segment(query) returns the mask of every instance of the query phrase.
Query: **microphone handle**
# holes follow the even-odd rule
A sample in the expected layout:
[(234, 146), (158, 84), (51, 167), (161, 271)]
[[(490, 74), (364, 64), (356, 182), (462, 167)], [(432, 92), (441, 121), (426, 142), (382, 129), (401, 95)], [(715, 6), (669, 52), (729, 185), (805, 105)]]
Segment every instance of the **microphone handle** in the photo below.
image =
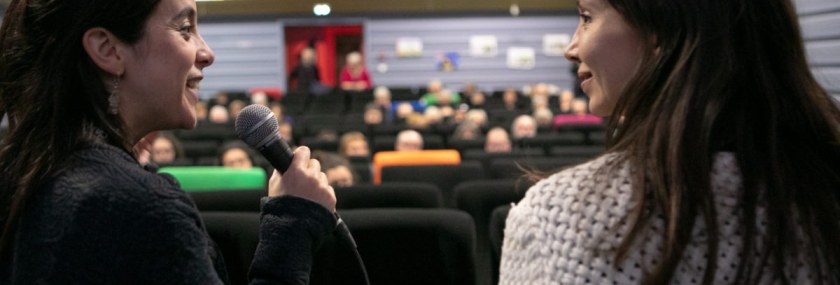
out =
[(293, 158), (293, 153), (290, 147), (283, 139), (278, 136), (275, 137), (277, 138), (261, 146), (256, 149), (269, 161), (272, 166), (282, 174), (288, 169)]

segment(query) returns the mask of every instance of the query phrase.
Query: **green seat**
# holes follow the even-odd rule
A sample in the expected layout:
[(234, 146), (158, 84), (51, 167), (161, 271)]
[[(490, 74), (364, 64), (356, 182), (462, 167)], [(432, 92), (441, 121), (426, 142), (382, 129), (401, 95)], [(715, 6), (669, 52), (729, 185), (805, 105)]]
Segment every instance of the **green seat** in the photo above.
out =
[(228, 168), (216, 166), (190, 166), (188, 167), (164, 167), (159, 170), (160, 173), (166, 173), (174, 176), (181, 186), (187, 192), (198, 192), (224, 190), (253, 190), (257, 189), (262, 190), (266, 189), (266, 175), (264, 170), (260, 168), (241, 169), (239, 168)]

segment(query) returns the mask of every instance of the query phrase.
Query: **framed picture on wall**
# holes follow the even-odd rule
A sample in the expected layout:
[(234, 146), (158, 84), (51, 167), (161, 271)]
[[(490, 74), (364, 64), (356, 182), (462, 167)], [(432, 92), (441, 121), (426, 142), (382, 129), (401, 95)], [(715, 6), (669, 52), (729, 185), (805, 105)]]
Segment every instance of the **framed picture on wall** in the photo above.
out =
[(418, 57), (422, 56), (423, 50), (423, 43), (421, 39), (416, 37), (401, 37), (396, 39), (396, 55), (399, 57)]
[(569, 34), (545, 34), (543, 37), (543, 51), (544, 55), (549, 56), (563, 56), (566, 48), (570, 42), (571, 38)]
[(474, 35), (476, 36), (471, 36), (469, 41), (470, 47), (470, 55), (474, 57), (494, 57), (498, 54), (497, 42), (497, 38), (493, 35)]
[(508, 68), (512, 69), (527, 70), (535, 68), (535, 50), (530, 47), (511, 47), (507, 49), (507, 64)]

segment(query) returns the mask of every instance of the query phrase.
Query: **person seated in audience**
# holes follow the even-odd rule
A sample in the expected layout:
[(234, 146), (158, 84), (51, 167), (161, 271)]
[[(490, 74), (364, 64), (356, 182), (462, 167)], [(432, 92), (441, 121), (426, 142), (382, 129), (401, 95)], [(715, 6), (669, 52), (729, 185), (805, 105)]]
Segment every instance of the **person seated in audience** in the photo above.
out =
[(373, 104), (380, 108), (386, 122), (393, 122), (394, 113), (392, 109), (392, 98), (390, 90), (385, 86), (379, 86), (374, 89), (373, 93), (374, 97)]
[(230, 118), (236, 118), (241, 110), (247, 105), (244, 101), (240, 100), (236, 99), (238, 100), (232, 100), (228, 106), (229, 119)]
[(425, 109), (423, 116), (425, 117), (427, 125), (440, 125), (444, 123), (444, 119), (445, 119), (440, 108), (436, 106), (430, 106)]
[(477, 91), (476, 92), (470, 93), (466, 93), (464, 94), (469, 94), (469, 97), (468, 106), (473, 109), (479, 109), (484, 108), (484, 107), (486, 100), (486, 96), (483, 92)]
[(573, 101), (575, 97), (574, 93), (570, 90), (564, 90), (560, 95), (559, 99), (558, 114), (558, 115), (563, 114), (569, 114), (573, 113), (572, 106)]
[(258, 91), (251, 94), (250, 99), (252, 104), (256, 104), (261, 105), (267, 107), (269, 107), (269, 99), (266, 93), (261, 91)]
[(197, 122), (203, 122), (207, 120), (208, 118), (208, 107), (206, 102), (204, 101), (197, 101), (194, 107)]
[(405, 124), (408, 128), (418, 130), (428, 130), (430, 125), (424, 114), (418, 113), (413, 113), (406, 117)]
[(461, 101), (461, 96), (456, 92), (454, 92), (449, 89), (444, 88), (439, 91), (435, 93), (430, 93), (421, 97), (420, 101), (423, 105), (428, 106), (457, 106)]
[(474, 123), (467, 121), (458, 125), (458, 126), (453, 133), (450, 139), (454, 141), (469, 140), (474, 140), (479, 138), (482, 134), (481, 127)]
[(230, 116), (227, 109), (221, 105), (215, 105), (210, 108), (208, 118), (211, 123), (218, 124), (227, 124), (230, 120)]
[(533, 114), (533, 116), (537, 124), (538, 129), (542, 130), (543, 129), (550, 130), (552, 126), (554, 115), (550, 109), (546, 107), (538, 109), (536, 109)]
[(584, 99), (574, 99), (572, 105), (573, 114), (562, 114), (558, 115), (553, 118), (552, 127), (556, 129), (561, 126), (573, 124), (577, 125), (582, 124), (603, 124), (603, 118), (591, 114), (587, 112), (588, 102)]
[(355, 184), (356, 177), (348, 160), (344, 157), (335, 153), (322, 151), (315, 151), (312, 156), (312, 158), (317, 160), (321, 163), (321, 168), (326, 175), (328, 183), (333, 187), (349, 187)]
[(269, 107), (272, 112), (278, 120), (279, 123), (281, 121), (294, 122), (294, 117), (285, 115), (285, 109), (283, 105), (281, 103), (277, 102), (270, 102)]
[(220, 165), (224, 167), (235, 168), (252, 168), (255, 164), (250, 148), (245, 144), (239, 141), (235, 141), (225, 144), (222, 148), (219, 155)]
[(228, 106), (230, 99), (229, 101), (229, 96), (227, 93), (223, 92), (217, 92), (210, 101), (209, 105), (213, 106), (218, 105), (222, 106), (226, 108)]
[(511, 128), (511, 135), (514, 140), (518, 140), (524, 138), (536, 137), (537, 131), (537, 124), (535, 120), (532, 116), (528, 115), (520, 115), (514, 119)]
[(371, 103), (366, 106), (363, 116), (364, 123), (371, 126), (375, 125), (379, 125), (383, 123), (384, 119), (383, 114), (381, 109), (373, 103)]
[(532, 112), (541, 109), (545, 109), (549, 108), (549, 99), (548, 95), (541, 93), (531, 94), (531, 107), (530, 109)]
[(461, 94), (463, 94), (467, 96), (471, 96), (473, 94), (477, 92), (479, 92), (478, 86), (473, 82), (466, 82), (464, 86), (461, 89), (460, 95)]
[(315, 138), (316, 136), (317, 141), (326, 142), (336, 142), (338, 139), (338, 134), (337, 130), (329, 128), (324, 128), (326, 129), (322, 129), (316, 134)]
[(341, 70), (339, 83), (342, 90), (353, 91), (360, 91), (367, 90), (372, 88), (372, 84), (370, 76), (363, 63), (361, 54), (354, 51), (346, 55), (346, 64), (342, 70)]
[(507, 131), (503, 128), (499, 127), (494, 127), (487, 132), (484, 149), (488, 153), (495, 153), (512, 152), (512, 143), (509, 136)]
[(447, 105), (456, 105), (460, 104), (461, 100), (460, 94), (456, 92), (452, 92), (451, 90), (444, 88), (443, 84), (440, 80), (436, 79), (429, 82), (427, 86), (427, 93), (423, 95), (420, 99), (420, 101), (423, 105), (428, 106), (436, 105), (440, 106)]
[(502, 100), (504, 105), (504, 109), (508, 111), (522, 111), (526, 108), (519, 98), (520, 94), (519, 96), (518, 92), (513, 88), (509, 88), (511, 87), (505, 89), (502, 96)]
[(279, 132), (282, 138), (291, 146), (295, 146), (293, 132), (293, 125), (288, 121), (283, 120), (279, 122), (279, 127), (278, 125)]
[(472, 109), (466, 112), (464, 122), (469, 122), (475, 124), (481, 128), (487, 126), (488, 118), (487, 112), (482, 109)]
[(365, 135), (357, 131), (352, 131), (354, 132), (349, 132), (342, 135), (339, 141), (338, 150), (339, 154), (348, 157), (370, 157), (370, 149), (369, 144)]
[(158, 165), (171, 164), (177, 160), (182, 159), (185, 157), (183, 148), (180, 141), (170, 132), (160, 132), (157, 137), (153, 140), (150, 153), (150, 160)]
[(415, 112), (414, 108), (411, 104), (411, 103), (406, 102), (402, 102), (397, 105), (397, 108), (395, 112), (395, 123), (403, 124), (407, 123), (407, 119), (410, 115), (415, 114)]
[(398, 133), (395, 143), (394, 149), (397, 151), (416, 151), (423, 150), (423, 140), (422, 135), (418, 132), (412, 129), (408, 129), (402, 131)]

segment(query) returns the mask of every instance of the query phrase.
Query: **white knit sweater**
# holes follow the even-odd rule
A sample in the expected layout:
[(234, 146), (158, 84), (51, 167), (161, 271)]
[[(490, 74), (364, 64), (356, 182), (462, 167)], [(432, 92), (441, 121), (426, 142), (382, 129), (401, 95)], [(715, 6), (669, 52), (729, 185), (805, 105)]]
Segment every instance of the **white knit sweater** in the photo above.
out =
[[(660, 218), (653, 218), (634, 244), (626, 259), (617, 266), (612, 264), (616, 250), (630, 226), (624, 219), (632, 208), (630, 179), (632, 168), (626, 163), (617, 166), (618, 154), (608, 154), (590, 162), (559, 172), (539, 182), (528, 191), (524, 199), (512, 208), (507, 219), (500, 271), (500, 284), (528, 285), (547, 284), (639, 284), (645, 271), (657, 264), (662, 248), (661, 232), (664, 224)], [(721, 153), (716, 156), (711, 177), (720, 228), (719, 247), (713, 284), (732, 284), (737, 271), (741, 241), (736, 210), (737, 197), (741, 187), (740, 174), (733, 153)], [(701, 284), (706, 264), (705, 224), (698, 218), (692, 237), (676, 269), (672, 284)], [(818, 271), (805, 262), (806, 251), (787, 259), (801, 262), (786, 262), (786, 275), (797, 284), (810, 284)], [(762, 284), (778, 283), (770, 274), (763, 274)], [(763, 209), (758, 208), (758, 223), (761, 232), (765, 223), (761, 218)], [(615, 166), (613, 171), (595, 171)], [(800, 241), (805, 240), (800, 232)]]

